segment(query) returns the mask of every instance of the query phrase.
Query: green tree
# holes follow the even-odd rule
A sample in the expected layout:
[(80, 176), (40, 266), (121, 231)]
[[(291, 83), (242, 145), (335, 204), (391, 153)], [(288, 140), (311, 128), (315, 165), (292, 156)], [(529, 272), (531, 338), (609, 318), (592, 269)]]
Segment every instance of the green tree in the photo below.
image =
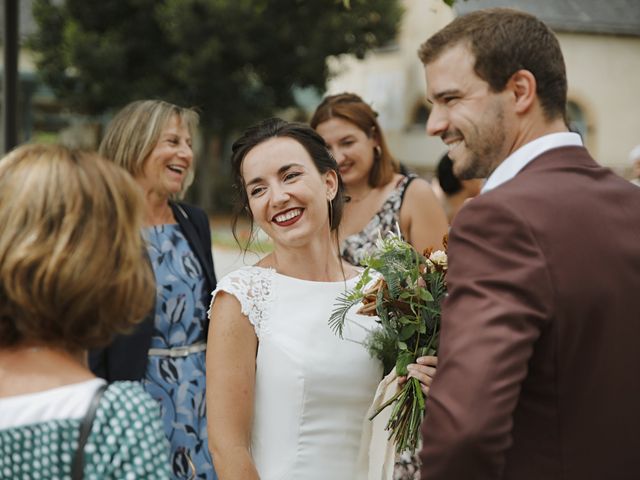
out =
[(402, 10), (397, 0), (69, 0), (63, 3), (53, 0), (35, 0), (34, 15), (40, 31), (30, 40), (30, 46), (37, 54), (37, 66), (43, 78), (63, 101), (77, 111), (98, 115), (138, 98), (162, 98), (184, 105), (193, 105), (200, 109), (204, 138), (208, 140), (206, 153), (199, 158), (198, 187), (198, 203), (209, 209), (228, 192), (209, 183), (216, 173), (218, 186), (230, 183), (225, 176), (225, 164), (219, 161), (227, 139), (237, 130), (277, 111), (295, 105), (294, 92), (297, 88), (311, 87), (323, 92), (329, 73), (325, 61), (327, 56), (350, 53), (362, 58), (368, 50), (385, 45), (394, 38)]

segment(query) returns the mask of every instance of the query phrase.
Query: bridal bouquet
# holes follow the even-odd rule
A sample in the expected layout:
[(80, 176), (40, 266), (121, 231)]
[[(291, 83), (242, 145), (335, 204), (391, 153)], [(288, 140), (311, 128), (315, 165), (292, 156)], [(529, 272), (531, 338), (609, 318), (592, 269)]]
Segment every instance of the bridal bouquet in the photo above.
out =
[[(395, 367), (397, 375), (407, 376), (407, 365), (415, 362), (418, 357), (437, 354), (440, 320), (440, 304), (446, 294), (445, 276), (447, 269), (447, 256), (445, 251), (428, 249), (421, 254), (397, 234), (391, 234), (378, 240), (376, 251), (363, 261), (365, 268), (362, 278), (353, 290), (345, 292), (339, 298), (329, 321), (331, 328), (341, 337), (347, 312), (352, 306), (362, 303), (358, 313), (368, 315), (377, 315), (380, 327), (370, 332), (365, 342), (365, 346), (372, 356), (382, 360), (386, 374)], [(393, 409), (386, 427), (398, 453), (415, 450), (418, 442), (420, 425), (424, 414), (425, 398), (417, 379), (409, 378), (393, 397), (385, 403), (371, 416), (370, 420), (391, 404)], [(375, 271), (381, 275), (374, 283)], [(446, 249), (446, 236), (444, 242)]]

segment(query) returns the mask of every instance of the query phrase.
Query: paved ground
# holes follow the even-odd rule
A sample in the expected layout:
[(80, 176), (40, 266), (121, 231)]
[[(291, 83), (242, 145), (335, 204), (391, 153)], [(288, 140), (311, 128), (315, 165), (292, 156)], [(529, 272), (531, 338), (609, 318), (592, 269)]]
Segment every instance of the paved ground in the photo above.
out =
[(214, 244), (213, 248), (214, 266), (217, 278), (220, 279), (226, 274), (244, 265), (254, 265), (261, 257), (255, 253), (247, 252), (245, 255), (239, 248), (237, 249), (231, 248), (227, 246), (219, 246)]
[[(258, 235), (257, 241), (259, 245), (252, 246), (245, 254), (238, 245), (231, 231), (231, 219), (224, 217), (215, 217), (211, 219), (212, 229), (212, 235), (214, 266), (218, 280), (228, 273), (244, 265), (254, 265), (265, 253), (258, 254), (254, 252), (259, 251), (269, 250), (269, 245), (265, 235)], [(237, 229), (237, 233), (242, 242), (246, 242), (250, 234), (250, 229), (248, 224), (242, 222)]]

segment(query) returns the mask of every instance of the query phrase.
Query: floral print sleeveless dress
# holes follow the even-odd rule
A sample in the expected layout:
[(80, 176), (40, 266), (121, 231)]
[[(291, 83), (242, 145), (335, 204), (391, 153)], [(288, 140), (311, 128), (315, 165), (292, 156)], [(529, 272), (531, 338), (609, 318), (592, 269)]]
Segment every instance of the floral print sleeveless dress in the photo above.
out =
[[(202, 479), (213, 480), (217, 478), (208, 448), (207, 436), (205, 386), (205, 350), (176, 357), (150, 354), (146, 375), (143, 384), (148, 393), (160, 403), (164, 429), (171, 445), (171, 468), (174, 479)], [(178, 224), (165, 224), (146, 228), (145, 234), (156, 281), (155, 329), (151, 343), (152, 349), (168, 349), (187, 346), (206, 341), (206, 328), (208, 292), (204, 291), (204, 273)]]
[(372, 218), (362, 231), (349, 236), (344, 239), (341, 245), (341, 254), (343, 258), (353, 265), (359, 265), (363, 258), (375, 249), (376, 242), (381, 234), (383, 236), (391, 231), (395, 231), (397, 225), (400, 221), (400, 211), (406, 190), (411, 181), (418, 177), (414, 173), (402, 178), (376, 214)]
[[(411, 181), (418, 177), (414, 173), (402, 178), (379, 210), (363, 230), (344, 239), (341, 246), (342, 257), (354, 265), (359, 265), (363, 258), (373, 250), (380, 235), (383, 236), (391, 231), (395, 231), (400, 222), (400, 211), (406, 190)], [(418, 455), (405, 452), (397, 457), (394, 469), (393, 480), (420, 480), (420, 461)]]

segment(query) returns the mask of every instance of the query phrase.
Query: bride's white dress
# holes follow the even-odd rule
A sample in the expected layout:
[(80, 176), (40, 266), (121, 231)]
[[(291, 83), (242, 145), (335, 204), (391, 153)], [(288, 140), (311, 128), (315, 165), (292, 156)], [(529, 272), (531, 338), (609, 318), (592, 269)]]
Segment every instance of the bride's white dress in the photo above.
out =
[(224, 277), (219, 283), (215, 293), (222, 290), (235, 296), (239, 301), (243, 312), (254, 327), (258, 340), (254, 417), (251, 452), (261, 480), (353, 480), (359, 475), (357, 462), (361, 443), (364, 420), (382, 374), (381, 363), (372, 358), (361, 343), (375, 323), (375, 318), (356, 314), (354, 308), (349, 312), (342, 340), (329, 328), (328, 321), (339, 294), (354, 287), (360, 277), (340, 282), (318, 282), (301, 280), (279, 274), (274, 270), (255, 266), (242, 268)]

